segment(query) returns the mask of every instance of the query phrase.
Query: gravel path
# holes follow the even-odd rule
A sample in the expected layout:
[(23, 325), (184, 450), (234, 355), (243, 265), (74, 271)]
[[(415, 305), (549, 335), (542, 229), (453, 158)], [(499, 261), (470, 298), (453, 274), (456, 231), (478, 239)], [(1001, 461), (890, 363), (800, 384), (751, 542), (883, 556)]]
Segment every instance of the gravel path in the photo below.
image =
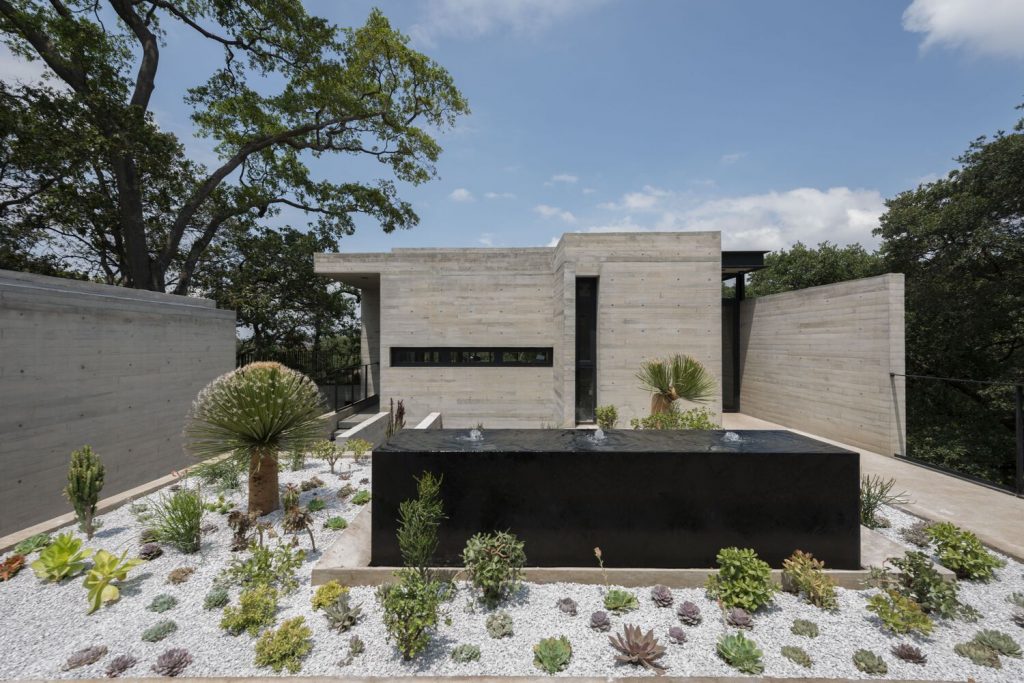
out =
[[(1, 679), (101, 677), (113, 656), (129, 653), (140, 661), (126, 676), (151, 676), (150, 666), (167, 648), (187, 648), (194, 658), (185, 676), (268, 676), (274, 672), (254, 666), (253, 639), (247, 635), (234, 637), (219, 629), (220, 610), (204, 611), (202, 602), (214, 579), (233, 555), (229, 550), (231, 533), (222, 515), (212, 511), (204, 521), (218, 524), (219, 530), (205, 536), (200, 553), (188, 556), (167, 548), (162, 556), (133, 570), (119, 600), (89, 617), (81, 577), (57, 585), (41, 583), (28, 568), (0, 587), (0, 641), (5, 646), (0, 669)], [(352, 601), (362, 605), (366, 617), (348, 634), (330, 632), (323, 617), (311, 609), (310, 569), (320, 554), (311, 552), (300, 572), (300, 590), (281, 599), (277, 622), (302, 614), (313, 631), (314, 645), (302, 668), (303, 675), (535, 675), (531, 648), (541, 637), (566, 635), (575, 652), (563, 675), (642, 675), (645, 670), (616, 664), (606, 635), (588, 628), (590, 613), (601, 608), (604, 587), (573, 584), (526, 585), (505, 608), (514, 619), (514, 636), (500, 640), (489, 638), (484, 625), (489, 612), (474, 603), (469, 589), (462, 583), (454, 599), (443, 606), (442, 624), (427, 652), (412, 663), (403, 662), (386, 637), (372, 588), (352, 588)], [(1024, 631), (1010, 620), (1011, 607), (1004, 599), (1011, 591), (1024, 591), (1024, 567), (1010, 559), (992, 584), (961, 583), (961, 597), (983, 613), (979, 623), (938, 622), (932, 637), (911, 639), (928, 655), (928, 663), (919, 667), (894, 658), (888, 648), (901, 640), (887, 635), (864, 606), (870, 593), (839, 589), (840, 610), (834, 614), (821, 611), (781, 592), (773, 606), (756, 615), (750, 635), (764, 651), (765, 676), (875, 678), (858, 672), (850, 660), (855, 649), (867, 648), (883, 656), (889, 666), (888, 678), (973, 680), (1011, 683), (1024, 680), (1024, 660), (1004, 658), (1001, 671), (979, 667), (953, 653), (953, 644), (970, 639), (978, 628), (998, 628), (1024, 643)], [(658, 608), (649, 598), (647, 589), (636, 589), (640, 610), (612, 618), (613, 633), (627, 623), (653, 628), (669, 651), (663, 660), (674, 676), (729, 676), (738, 674), (715, 656), (715, 641), (728, 630), (701, 589), (674, 590), (676, 604), (687, 599), (699, 605), (705, 618), (699, 626), (685, 627), (688, 641), (680, 646), (667, 643), (668, 628), (679, 624), (673, 608)], [(323, 521), (338, 514), (351, 521), (360, 508), (338, 500), (334, 493), (344, 482), (313, 461), (300, 472), (281, 472), (282, 483), (297, 483), (317, 474), (327, 487), (302, 494), (303, 506), (316, 493), (327, 503), (327, 510), (315, 513), (317, 546), (327, 547), (342, 534), (322, 528)], [(136, 552), (140, 527), (126, 506), (102, 517), (103, 527), (87, 547)], [(105, 645), (110, 651), (96, 663), (67, 672), (61, 669), (69, 654), (91, 645)], [(180, 628), (160, 643), (142, 642), (140, 633), (162, 619), (174, 619)], [(780, 656), (781, 645), (801, 645), (815, 661), (811, 669), (804, 669)], [(481, 660), (460, 665), (449, 658), (452, 648), (465, 642), (479, 645)], [(811, 619), (818, 624), (822, 635), (814, 639), (791, 635), (789, 628), (795, 618)], [(897, 530), (917, 520), (897, 509), (883, 511), (894, 527), (882, 532), (902, 544)], [(177, 607), (158, 615), (145, 609), (155, 595), (164, 593), (178, 597)], [(341, 666), (353, 633), (365, 641), (366, 651), (347, 666)], [(181, 586), (167, 583), (167, 572), (183, 565), (197, 568), (191, 578)], [(556, 607), (557, 599), (571, 596), (578, 605), (578, 616), (567, 616)], [(370, 477), (369, 466), (353, 466), (350, 482), (359, 489), (361, 479)], [(243, 506), (245, 496), (238, 493), (228, 499)], [(308, 550), (309, 538), (299, 535), (300, 545)]]

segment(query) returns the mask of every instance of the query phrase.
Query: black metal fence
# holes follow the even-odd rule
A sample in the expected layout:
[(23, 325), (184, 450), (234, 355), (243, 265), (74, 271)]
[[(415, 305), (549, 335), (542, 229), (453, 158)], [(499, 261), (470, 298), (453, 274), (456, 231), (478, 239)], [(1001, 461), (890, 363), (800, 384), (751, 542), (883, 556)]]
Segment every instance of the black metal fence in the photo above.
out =
[(928, 466), (1024, 496), (1024, 383), (990, 382), (918, 375), (892, 375), (906, 378), (906, 452), (895, 455), (916, 464)]
[(344, 407), (372, 397), (377, 394), (372, 372), (379, 363), (361, 364), (352, 364), (352, 356), (333, 352), (323, 352), (306, 349), (287, 349), (260, 352), (248, 351), (236, 354), (236, 367), (240, 367), (249, 363), (259, 361), (274, 361), (305, 374), (316, 383), (327, 405), (336, 411)]

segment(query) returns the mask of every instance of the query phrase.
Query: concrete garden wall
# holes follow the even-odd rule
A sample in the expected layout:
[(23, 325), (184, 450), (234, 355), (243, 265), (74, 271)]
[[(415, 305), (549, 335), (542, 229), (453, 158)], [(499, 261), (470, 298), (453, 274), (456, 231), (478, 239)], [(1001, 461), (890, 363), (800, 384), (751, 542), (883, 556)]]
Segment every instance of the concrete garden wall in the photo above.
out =
[(101, 457), (107, 469), (102, 497), (113, 495), (195, 462), (181, 451), (183, 420), (198, 391), (213, 378), (234, 368), (235, 318), (233, 311), (217, 310), (212, 301), (0, 270), (0, 460), (5, 475), (0, 479), (0, 535), (66, 512), (71, 508), (61, 495), (71, 451), (89, 443)]
[(890, 373), (904, 373), (904, 275), (889, 274), (745, 300), (741, 306), (740, 362), (742, 383), (740, 412), (885, 455), (901, 452), (905, 423), (903, 378), (890, 379)]

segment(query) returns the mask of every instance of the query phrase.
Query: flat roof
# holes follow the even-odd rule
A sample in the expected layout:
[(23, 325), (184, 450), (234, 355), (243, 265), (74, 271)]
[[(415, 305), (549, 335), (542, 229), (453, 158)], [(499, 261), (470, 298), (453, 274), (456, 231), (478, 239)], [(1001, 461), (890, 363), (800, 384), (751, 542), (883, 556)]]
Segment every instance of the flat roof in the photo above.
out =
[(722, 251), (722, 280), (729, 279), (743, 273), (759, 270), (764, 268), (764, 254), (768, 253), (768, 250), (757, 250), (753, 251)]

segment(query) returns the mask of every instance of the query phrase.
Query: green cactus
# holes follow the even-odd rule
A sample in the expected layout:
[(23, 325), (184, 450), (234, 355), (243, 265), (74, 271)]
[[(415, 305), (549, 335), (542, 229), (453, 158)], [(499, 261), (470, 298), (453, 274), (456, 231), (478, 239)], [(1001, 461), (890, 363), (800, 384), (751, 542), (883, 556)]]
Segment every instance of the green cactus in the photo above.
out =
[(68, 474), (68, 484), (63, 492), (74, 508), (81, 529), (91, 541), (96, 528), (93, 520), (100, 492), (104, 482), (104, 466), (89, 445), (85, 445), (80, 450), (72, 452)]

